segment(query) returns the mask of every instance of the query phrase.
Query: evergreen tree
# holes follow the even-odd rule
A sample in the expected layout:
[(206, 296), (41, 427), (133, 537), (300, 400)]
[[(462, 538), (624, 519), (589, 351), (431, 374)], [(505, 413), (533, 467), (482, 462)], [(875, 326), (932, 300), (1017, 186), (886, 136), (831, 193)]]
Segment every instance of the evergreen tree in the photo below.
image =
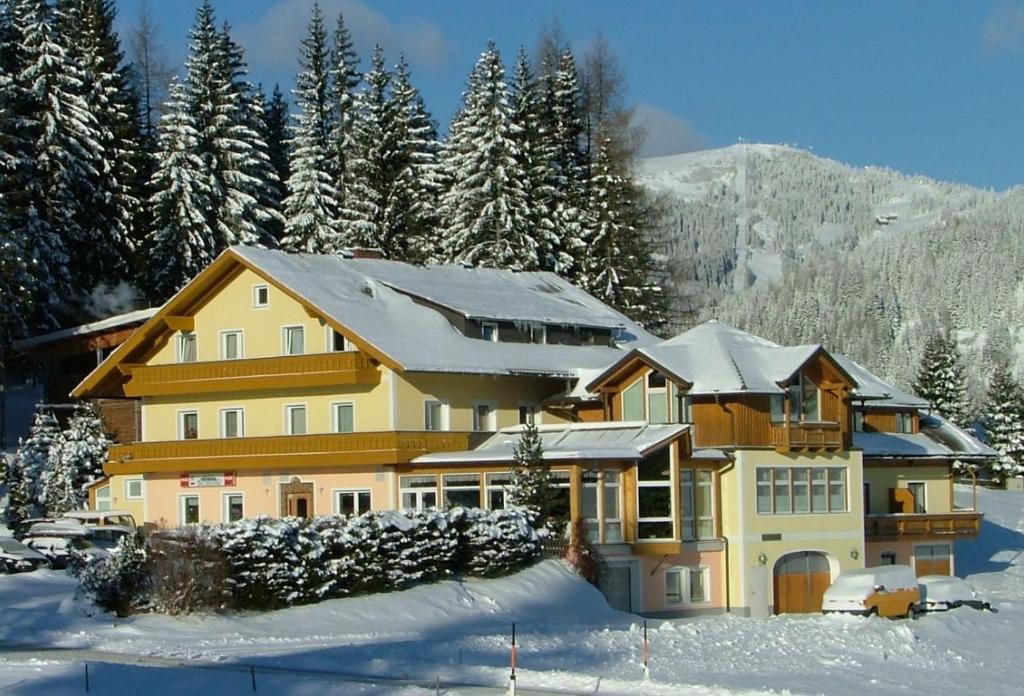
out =
[(394, 252), (390, 239), (386, 239), (387, 233), (384, 216), (394, 174), (392, 170), (397, 149), (394, 129), (393, 104), (389, 96), (391, 74), (386, 68), (382, 49), (378, 44), (373, 51), (370, 70), (364, 77), (364, 88), (358, 95), (356, 101), (357, 117), (354, 128), (355, 155), (349, 162), (350, 182), (345, 191), (345, 206), (350, 212), (346, 215), (348, 236), (351, 243), (359, 247), (379, 249), (387, 256)]
[(524, 426), (519, 440), (514, 449), (509, 488), (507, 492), (512, 505), (525, 507), (529, 510), (532, 524), (536, 529), (546, 525), (554, 510), (554, 490), (551, 485), (550, 467), (544, 459), (542, 441), (536, 425), (529, 423)]
[(329, 97), (331, 120), (329, 139), (329, 168), (336, 193), (339, 238), (338, 247), (343, 248), (351, 245), (351, 233), (348, 228), (349, 221), (357, 219), (360, 214), (350, 206), (349, 188), (353, 186), (352, 160), (357, 156), (355, 134), (357, 117), (356, 88), (363, 78), (358, 68), (359, 62), (350, 33), (344, 21), (343, 15), (339, 14), (333, 37), (330, 59)]
[(57, 420), (49, 410), (38, 408), (27, 437), (19, 442), (19, 446), (9, 467), (7, 483), (8, 489), (8, 508), (5, 515), (9, 522), (16, 522), (36, 515), (42, 511), (41, 503), (42, 481), (48, 466), (51, 451), (61, 432)]
[[(290, 177), (288, 145), (290, 138), (288, 123), (289, 118), (288, 105), (278, 85), (275, 84), (270, 100), (265, 109), (266, 117), (265, 130), (268, 156), (275, 173), (276, 180), (273, 185), (275, 199), (280, 201), (283, 209), (284, 201), (287, 196), (287, 182)], [(278, 244), (283, 236), (283, 218), (280, 233), (276, 235)]]
[(49, 452), (47, 467), (41, 478), (40, 501), (49, 515), (59, 515), (69, 510), (82, 508), (87, 500), (82, 488), (103, 475), (102, 467), (105, 462), (110, 441), (105, 434), (100, 417), (92, 406), (79, 407), (66, 428), (55, 437)]
[(958, 349), (953, 340), (941, 333), (932, 336), (927, 342), (913, 389), (916, 394), (929, 402), (934, 410), (958, 426), (965, 428), (970, 427), (970, 417), (966, 397), (964, 376)]
[(1007, 476), (1015, 476), (1024, 473), (1024, 391), (1012, 376), (1008, 364), (1002, 363), (995, 367), (990, 382), (985, 410), (983, 418), (988, 437), (988, 444), (1000, 454), (999, 460), (993, 464), (993, 469)]
[(289, 194), (285, 201), (286, 233), (281, 243), (287, 250), (315, 253), (338, 253), (344, 246), (338, 231), (337, 190), (335, 186), (335, 168), (331, 160), (334, 119), (330, 83), (330, 55), (322, 15), (318, 6), (314, 6), (307, 37), (301, 43), (300, 68), (294, 93), (297, 109), (292, 130), (290, 172), (287, 186)]
[(516, 125), (511, 122), (511, 108), (502, 60), (494, 44), (490, 43), (478, 61), (471, 75), (463, 106), (453, 122), (443, 161), (451, 185), (442, 198), (442, 213), (445, 221), (441, 252), (446, 261), (473, 265), (531, 270), (537, 266), (537, 244), (531, 235), (528, 202), (524, 184), (526, 177), (519, 165), (514, 137)]

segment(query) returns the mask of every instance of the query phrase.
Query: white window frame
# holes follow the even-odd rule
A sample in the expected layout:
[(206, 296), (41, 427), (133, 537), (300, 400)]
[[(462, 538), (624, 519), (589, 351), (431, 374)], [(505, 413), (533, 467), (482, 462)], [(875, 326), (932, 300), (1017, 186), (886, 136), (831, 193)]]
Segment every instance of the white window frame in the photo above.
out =
[(229, 519), (230, 499), (233, 497), (240, 497), (242, 500), (242, 515), (241, 519), (245, 519), (246, 502), (244, 493), (240, 491), (230, 491), (222, 493), (222, 502), (221, 506), (222, 522), (227, 523), (232, 521)]
[[(219, 332), (220, 356), (220, 360), (234, 360), (243, 359), (245, 355), (244, 344), (244, 329), (227, 329)], [(227, 357), (227, 337), (230, 335), (238, 335), (237, 349), (238, 355), (234, 358)]]
[[(755, 502), (757, 515), (781, 515), (785, 516), (850, 514), (851, 510), (850, 499), (850, 473), (847, 467), (837, 466), (756, 466), (755, 471)], [(805, 468), (808, 472), (808, 512), (795, 512), (794, 482), (795, 480), (794, 471)], [(786, 487), (788, 491), (789, 511), (777, 511), (775, 490), (776, 486), (776, 471), (788, 470), (788, 477)], [(824, 489), (825, 510), (815, 509), (814, 498), (814, 471), (825, 470)], [(831, 493), (834, 472), (843, 472), (843, 509), (833, 509)], [(761, 510), (759, 496), (764, 485), (759, 481), (758, 476), (763, 471), (768, 472), (769, 476), (768, 486), (770, 506), (769, 510)]]
[[(450, 409), (449, 404), (445, 401), (437, 399), (431, 399), (429, 398), (424, 400), (423, 404), (424, 424), (424, 431), (434, 431), (441, 432), (450, 430)], [(435, 403), (440, 405), (439, 413), (441, 421), (439, 428), (430, 428), (427, 419), (427, 405)]]
[[(144, 499), (144, 481), (143, 477), (132, 477), (124, 479), (124, 500), (128, 501), (133, 500), (140, 500)], [(130, 484), (137, 482), (139, 485), (139, 495), (130, 495)]]
[[(669, 606), (694, 606), (711, 604), (710, 572), (707, 566), (672, 566), (667, 568), (664, 575), (665, 589), (665, 603)], [(701, 574), (703, 581), (703, 586), (705, 594), (704, 599), (695, 601), (691, 598), (692, 584), (691, 576), (696, 573)], [(669, 593), (669, 580), (671, 574), (679, 578), (679, 600), (671, 600)]]
[[(481, 322), (481, 338), (486, 341), (495, 342), (499, 342), (499, 326), (497, 322), (483, 321), (485, 322)], [(490, 339), (485, 335), (486, 329), (491, 329), (492, 333)]]
[[(97, 511), (106, 510), (110, 510), (112, 503), (111, 487), (109, 483), (107, 485), (97, 488), (95, 495), (95, 506)], [(102, 496), (100, 495), (101, 491), (106, 491), (106, 494)], [(107, 504), (105, 508), (100, 508), (103, 503)]]
[[(269, 307), (269, 286), (266, 284), (254, 284), (252, 287), (252, 303), (253, 309), (265, 309)], [(266, 289), (266, 302), (261, 304), (258, 298), (260, 289)]]
[[(670, 444), (666, 446), (669, 456), (669, 469), (670, 475), (668, 481), (660, 480), (645, 481), (639, 478), (640, 461), (636, 465), (636, 533), (637, 543), (646, 543), (670, 541), (679, 538), (678, 520), (679, 496), (679, 481), (676, 473), (678, 468), (674, 446)], [(640, 517), (640, 492), (642, 488), (665, 488), (669, 490), (670, 506), (669, 517)], [(666, 537), (653, 537), (641, 538), (640, 533), (641, 523), (664, 523), (669, 522), (671, 526), (671, 535)]]
[(912, 414), (905, 412), (896, 412), (896, 432), (902, 434), (912, 434), (913, 430), (913, 418)]
[(529, 330), (531, 343), (538, 344), (547, 344), (547, 326), (544, 324), (531, 324)]
[[(198, 338), (195, 331), (179, 331), (176, 337), (176, 362), (180, 364), (185, 364), (194, 362), (198, 362)], [(183, 359), (185, 338), (190, 338), (194, 345), (195, 349), (195, 360), (186, 361)]]
[(218, 413), (219, 429), (219, 435), (221, 439), (228, 439), (229, 437), (226, 433), (226, 414), (229, 412), (236, 412), (239, 414), (238, 425), (238, 434), (230, 438), (239, 438), (245, 436), (245, 408), (242, 406), (233, 406), (229, 407), (220, 408)]
[[(522, 402), (518, 405), (517, 412), (518, 424), (521, 425), (531, 424), (535, 425), (539, 424), (539, 410), (536, 403), (530, 403)], [(525, 409), (526, 420), (523, 419), (524, 409)]]
[[(432, 506), (425, 506), (422, 499), (425, 494), (433, 492), (434, 496), (434, 507), (439, 506), (441, 502), (439, 486), (439, 477), (435, 474), (415, 474), (411, 475), (404, 475), (399, 477), (399, 505), (401, 509), (412, 509), (419, 510), (426, 509)], [(404, 480), (410, 478), (421, 478), (431, 477), (434, 481), (433, 487), (427, 486), (404, 486)], [(415, 503), (411, 508), (404, 505), (404, 498), (406, 494), (414, 495)]]
[[(672, 406), (669, 401), (670, 389), (671, 382), (666, 375), (655, 370), (652, 370), (643, 377), (644, 397), (644, 408), (645, 420), (650, 423), (651, 421), (651, 401), (652, 397), (660, 397), (664, 404), (665, 412), (665, 420), (663, 423), (672, 423)], [(651, 387), (649, 383), (651, 377), (655, 374), (660, 374), (666, 384), (662, 387)]]
[[(201, 499), (198, 493), (191, 493), (187, 494), (182, 494), (178, 496), (178, 512), (179, 526), (183, 526), (195, 524), (200, 524), (202, 521), (202, 506)], [(197, 501), (197, 521), (193, 523), (186, 522), (186, 500), (193, 498)]]
[[(352, 432), (357, 432), (356, 421), (356, 407), (354, 401), (336, 401), (330, 403), (331, 413), (331, 433)], [(339, 429), (338, 408), (342, 406), (347, 406), (351, 407), (352, 413), (352, 431), (342, 431)]]
[(920, 507), (923, 511), (919, 513), (915, 510), (914, 514), (927, 514), (928, 506), (927, 483), (923, 480), (908, 480), (905, 485), (908, 490), (911, 490), (911, 485), (915, 485), (919, 484), (923, 495), (919, 505), (915, 496), (915, 507)]
[[(469, 507), (482, 508), (485, 506), (483, 499), (484, 482), (485, 478), (480, 472), (454, 472), (449, 474), (442, 474), (440, 479), (442, 486), (441, 495), (439, 499), (441, 504), (448, 508), (450, 504), (447, 499), (447, 493), (450, 487), (451, 490), (464, 491), (475, 490), (477, 495), (477, 504)], [(476, 481), (474, 486), (467, 483), (457, 482), (454, 485), (448, 486), (446, 479), (451, 476), (476, 476)]]
[[(307, 337), (305, 331), (305, 326), (301, 324), (294, 324), (290, 325), (281, 325), (281, 355), (285, 356), (298, 355), (303, 355), (307, 354)], [(302, 332), (302, 353), (293, 353), (289, 352), (289, 339), (288, 341), (289, 332), (297, 329)]]
[[(507, 472), (490, 472), (484, 474), (484, 504), (487, 509), (505, 509), (508, 505), (508, 492), (511, 485), (511, 475)], [(491, 502), (491, 494), (500, 494), (502, 502), (501, 507), (492, 507)], [(500, 483), (501, 479), (507, 481), (507, 483)]]
[[(373, 510), (373, 491), (368, 488), (336, 488), (331, 490), (332, 513), (336, 515), (342, 514), (341, 507), (339, 499), (341, 495), (350, 494), (355, 496), (354, 500), (355, 515), (357, 516), (369, 511)], [(368, 507), (364, 510), (359, 510), (359, 495), (364, 493), (368, 495), (370, 499)]]
[[(472, 405), (472, 430), (475, 432), (497, 432), (497, 406), (496, 402), (488, 400), (482, 400), (480, 401), (474, 401)], [(481, 406), (486, 406), (488, 410), (485, 423), (478, 423), (478, 414), (477, 409)]]
[[(359, 349), (343, 334), (336, 331), (332, 326), (328, 325), (325, 328), (325, 352), (354, 352)], [(337, 334), (342, 338), (342, 349), (339, 350), (334, 348), (334, 335)]]
[[(307, 403), (292, 403), (283, 405), (284, 421), (284, 433), (287, 435), (310, 435), (309, 411)], [(305, 414), (305, 433), (296, 433), (292, 432), (292, 420), (291, 415), (293, 411), (300, 408), (303, 409)]]
[[(200, 431), (199, 414), (197, 409), (183, 409), (177, 411), (177, 426), (178, 440), (183, 440), (200, 439)], [(185, 417), (193, 413), (196, 417), (196, 438), (185, 438)]]

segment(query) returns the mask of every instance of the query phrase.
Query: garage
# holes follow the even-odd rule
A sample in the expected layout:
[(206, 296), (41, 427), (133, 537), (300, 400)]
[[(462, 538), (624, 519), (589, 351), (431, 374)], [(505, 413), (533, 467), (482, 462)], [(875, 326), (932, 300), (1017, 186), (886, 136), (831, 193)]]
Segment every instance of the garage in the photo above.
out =
[(951, 554), (950, 544), (919, 544), (914, 547), (914, 565), (917, 576), (934, 575), (951, 575), (952, 571), (950, 558)]
[(819, 552), (805, 551), (787, 554), (777, 561), (774, 571), (774, 609), (776, 614), (791, 613), (813, 613), (820, 612), (824, 593), (831, 583), (830, 565), (825, 554)]
[(602, 568), (598, 582), (598, 586), (612, 608), (628, 612), (632, 611), (631, 600), (632, 593), (631, 570), (628, 565), (607, 565)]

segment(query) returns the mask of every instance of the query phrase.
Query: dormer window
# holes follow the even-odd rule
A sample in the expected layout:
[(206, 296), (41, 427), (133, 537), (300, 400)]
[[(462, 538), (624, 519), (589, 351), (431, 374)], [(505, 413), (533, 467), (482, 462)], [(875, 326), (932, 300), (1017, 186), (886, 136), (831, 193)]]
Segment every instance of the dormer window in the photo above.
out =
[(896, 414), (896, 432), (903, 434), (909, 434), (913, 433), (913, 418), (911, 413), (901, 412)]
[(497, 323), (491, 322), (483, 322), (481, 325), (481, 335), (484, 341), (498, 342), (499, 338), (498, 326)]
[(267, 285), (255, 285), (253, 288), (253, 307), (257, 309), (269, 307), (269, 289)]
[(816, 422), (821, 420), (819, 390), (817, 385), (801, 373), (794, 382), (787, 386), (785, 396), (779, 395), (770, 397), (770, 409), (772, 422), (779, 423), (785, 421), (785, 401), (789, 400), (789, 413), (790, 421), (801, 421)]
[(669, 422), (667, 380), (661, 372), (651, 371), (647, 377), (647, 419), (649, 423), (661, 424)]

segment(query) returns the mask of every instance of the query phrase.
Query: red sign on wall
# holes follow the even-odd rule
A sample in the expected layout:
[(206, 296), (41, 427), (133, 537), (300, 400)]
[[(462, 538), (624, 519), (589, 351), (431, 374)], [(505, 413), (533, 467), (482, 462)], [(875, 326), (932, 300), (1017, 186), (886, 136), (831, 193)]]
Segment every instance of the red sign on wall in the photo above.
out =
[(236, 476), (234, 472), (208, 473), (192, 473), (182, 472), (179, 477), (180, 487), (187, 488), (215, 487), (236, 486)]

